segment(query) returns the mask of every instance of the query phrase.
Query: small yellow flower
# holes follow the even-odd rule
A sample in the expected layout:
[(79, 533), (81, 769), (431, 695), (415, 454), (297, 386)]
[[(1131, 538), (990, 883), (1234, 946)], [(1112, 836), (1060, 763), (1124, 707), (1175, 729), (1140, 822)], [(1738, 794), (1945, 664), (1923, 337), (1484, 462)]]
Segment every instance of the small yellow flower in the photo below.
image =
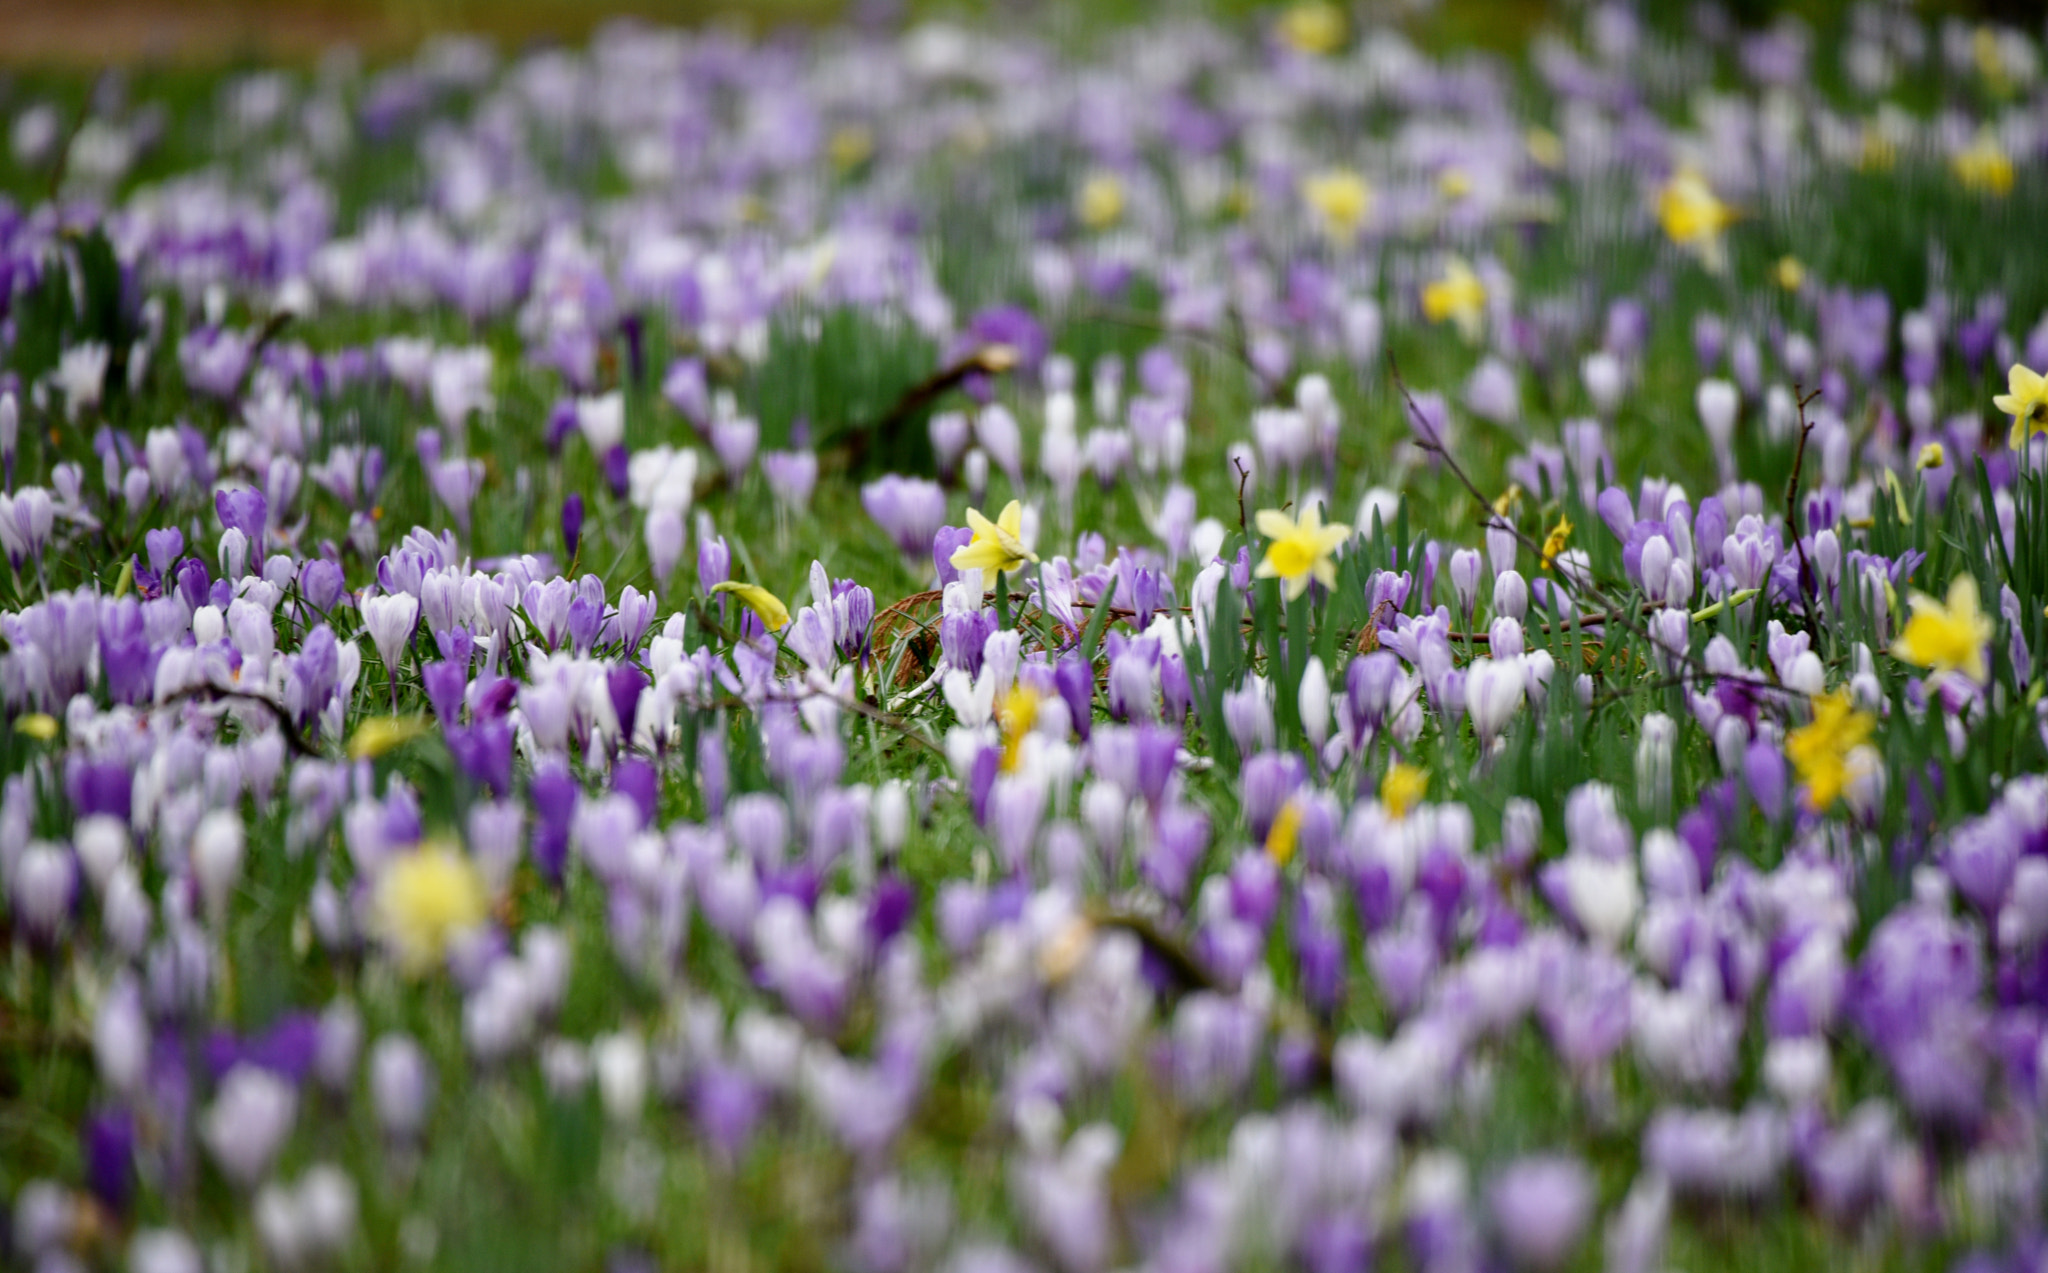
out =
[(790, 616), (786, 606), (781, 600), (764, 588), (757, 585), (726, 581), (713, 586), (714, 593), (730, 594), (755, 613), (770, 632), (778, 632), (789, 623)]
[(376, 717), (363, 721), (349, 741), (348, 752), (351, 759), (376, 758), (429, 731), (430, 723), (426, 717), (414, 715), (405, 717), (393, 716)]
[(1100, 172), (1090, 176), (1082, 185), (1076, 197), (1076, 207), (1079, 218), (1090, 229), (1103, 229), (1117, 222), (1123, 214), (1125, 202), (1123, 187), (1114, 173)]
[(2011, 191), (2015, 178), (2013, 161), (1999, 143), (1995, 135), (1988, 129), (1980, 132), (1971, 145), (1952, 157), (1952, 167), (1960, 183), (1968, 190), (2002, 198)]
[(1923, 593), (1913, 592), (1908, 603), (1913, 613), (1890, 650), (1895, 658), (1935, 672), (1958, 671), (1980, 686), (1987, 682), (1989, 674), (1984, 652), (1995, 631), (1992, 619), (1981, 611), (1975, 577), (1964, 572), (1952, 581), (1945, 604)]
[(1304, 0), (1287, 8), (1277, 24), (1277, 33), (1283, 42), (1300, 53), (1315, 56), (1325, 56), (1340, 48), (1348, 36), (1348, 23), (1342, 9), (1327, 0)]
[(1323, 233), (1335, 242), (1347, 242), (1355, 236), (1369, 215), (1372, 201), (1372, 189), (1360, 174), (1348, 169), (1331, 169), (1308, 176), (1301, 183), (1302, 197), (1316, 215)]
[(1785, 754), (1806, 789), (1810, 807), (1824, 813), (1839, 799), (1849, 776), (1849, 754), (1865, 742), (1875, 728), (1875, 717), (1854, 708), (1848, 693), (1838, 690), (1813, 697), (1814, 719), (1808, 724), (1793, 730), (1786, 736)]
[(2015, 87), (2013, 75), (2007, 64), (1998, 31), (1988, 24), (1977, 27), (1972, 40), (1972, 54), (1978, 70), (1993, 94), (2000, 97), (2008, 96)]
[(863, 125), (848, 125), (835, 130), (828, 141), (828, 154), (834, 166), (841, 171), (847, 171), (857, 167), (872, 155), (874, 148), (874, 139), (870, 130)]
[(1424, 286), (1422, 294), (1423, 311), (1430, 322), (1439, 323), (1448, 319), (1454, 322), (1468, 341), (1477, 340), (1482, 331), (1487, 297), (1486, 287), (1464, 259), (1453, 257), (1446, 262), (1444, 276)]
[(1029, 735), (1036, 721), (1041, 695), (1022, 682), (1017, 682), (1007, 694), (997, 712), (997, 717), (1003, 741), (1000, 771), (1007, 773), (1015, 772), (1019, 764), (1024, 739)]
[(1795, 257), (1788, 255), (1781, 258), (1773, 267), (1773, 279), (1779, 287), (1788, 292), (1796, 292), (1803, 286), (1806, 276), (1805, 266)]
[(1518, 483), (1511, 483), (1507, 490), (1493, 502), (1493, 509), (1498, 517), (1506, 518), (1519, 503), (1524, 493)]
[(1549, 533), (1542, 547), (1541, 560), (1541, 567), (1546, 571), (1550, 570), (1557, 556), (1565, 550), (1574, 527), (1566, 516), (1560, 515), (1559, 520)]
[(15, 726), (16, 732), (39, 741), (47, 742), (53, 740), (59, 732), (59, 722), (51, 715), (39, 712), (26, 714), (17, 719)]
[(1563, 166), (1564, 152), (1562, 142), (1555, 133), (1546, 128), (1535, 127), (1529, 129), (1525, 137), (1525, 145), (1531, 159), (1541, 167), (1554, 170)]
[(1685, 168), (1676, 173), (1659, 192), (1656, 203), (1656, 215), (1665, 232), (1674, 244), (1697, 253), (1709, 271), (1718, 271), (1725, 262), (1721, 236), (1734, 219), (1734, 212), (1716, 196), (1701, 174), (1693, 169)]
[(2014, 422), (2009, 441), (2013, 449), (2022, 449), (2033, 434), (2048, 432), (2048, 378), (2016, 362), (2009, 370), (2008, 394), (1993, 397), (1993, 404), (2000, 411), (2013, 417)]
[(1917, 470), (1923, 470), (1939, 468), (1945, 464), (1945, 450), (1941, 442), (1935, 441), (1924, 445), (1918, 454), (1915, 466)]
[(977, 510), (967, 509), (967, 519), (974, 534), (971, 542), (955, 551), (949, 562), (957, 569), (980, 569), (1003, 573), (1014, 571), (1026, 563), (1036, 563), (1039, 559), (1022, 538), (1022, 505), (1012, 499), (993, 523)]
[(1470, 173), (1461, 167), (1451, 166), (1439, 173), (1437, 182), (1439, 191), (1446, 201), (1455, 202), (1469, 196), (1476, 186)]
[(1049, 983), (1059, 984), (1074, 973), (1093, 947), (1094, 925), (1087, 917), (1076, 916), (1040, 947), (1038, 965), (1042, 977)]
[(385, 943), (404, 970), (416, 976), (429, 970), (442, 959), (452, 940), (484, 923), (488, 909), (482, 876), (459, 850), (446, 843), (429, 843), (384, 864), (374, 886), (372, 919), (375, 934)]
[(1381, 805), (1397, 820), (1405, 818), (1410, 810), (1422, 801), (1427, 791), (1429, 779), (1427, 771), (1398, 761), (1389, 767), (1382, 781), (1379, 796)]
[(1302, 813), (1298, 802), (1291, 797), (1283, 805), (1269, 829), (1264, 846), (1267, 853), (1283, 869), (1291, 860), (1296, 850), (1302, 819)]
[(1857, 161), (1858, 169), (1868, 172), (1889, 172), (1896, 166), (1898, 147), (1894, 138), (1888, 130), (1876, 124), (1867, 124), (1863, 129), (1860, 152)]
[(1351, 538), (1351, 527), (1341, 523), (1323, 524), (1318, 505), (1304, 509), (1297, 521), (1281, 510), (1261, 510), (1255, 520), (1259, 532), (1270, 540), (1264, 557), (1254, 573), (1257, 578), (1277, 578), (1283, 581), (1285, 596), (1291, 600), (1302, 596), (1312, 578), (1328, 588), (1335, 587), (1336, 573), (1332, 552)]

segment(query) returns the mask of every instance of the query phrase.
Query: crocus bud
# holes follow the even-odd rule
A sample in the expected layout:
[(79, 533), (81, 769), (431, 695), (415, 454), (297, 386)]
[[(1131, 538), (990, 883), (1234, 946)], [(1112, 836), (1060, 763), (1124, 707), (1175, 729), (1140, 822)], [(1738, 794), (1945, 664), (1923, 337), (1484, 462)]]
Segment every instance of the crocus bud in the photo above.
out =
[(1468, 616), (1473, 612), (1477, 599), (1480, 576), (1484, 563), (1482, 555), (1475, 549), (1459, 549), (1452, 552), (1449, 567), (1449, 575), (1458, 600), (1460, 613)]
[(1681, 558), (1672, 562), (1667, 573), (1663, 598), (1670, 606), (1683, 607), (1690, 601), (1693, 591), (1693, 571), (1690, 563)]
[(296, 1116), (297, 1094), (291, 1083), (271, 1070), (248, 1064), (238, 1064), (226, 1075), (213, 1102), (199, 1122), (200, 1139), (225, 1176), (238, 1185), (248, 1188), (263, 1177), (290, 1133)]
[(34, 937), (50, 938), (57, 935), (69, 914), (76, 885), (76, 870), (72, 856), (62, 845), (33, 840), (20, 854), (13, 865), (10, 895), (14, 916), (23, 929)]
[(218, 547), (218, 557), (223, 579), (238, 580), (246, 576), (250, 550), (249, 539), (240, 528), (230, 527), (222, 532)]
[(1596, 1211), (1597, 1199), (1592, 1174), (1576, 1159), (1559, 1156), (1540, 1156), (1521, 1159), (1505, 1168), (1489, 1190), (1489, 1202), (1498, 1233), (1519, 1267), (1552, 1269), (1568, 1262)]
[(1527, 584), (1518, 571), (1510, 569), (1499, 572), (1494, 581), (1493, 606), (1496, 616), (1519, 620), (1526, 615), (1529, 597)]
[(239, 813), (231, 809), (214, 809), (202, 819), (194, 833), (191, 846), (191, 868), (208, 916), (217, 923), (224, 914), (229, 900), (241, 874), (245, 847), (243, 826)]
[(1582, 379), (1596, 413), (1604, 419), (1611, 419), (1622, 397), (1625, 386), (1623, 369), (1620, 360), (1612, 353), (1604, 349), (1596, 351), (1585, 358), (1581, 368)]
[(104, 995), (94, 1018), (93, 1033), (93, 1053), (102, 1084), (118, 1096), (126, 1096), (138, 1092), (145, 1077), (151, 1042), (149, 1025), (138, 986), (130, 975), (124, 974)]
[(131, 1273), (204, 1273), (205, 1266), (199, 1248), (184, 1233), (171, 1229), (155, 1228), (139, 1230), (128, 1244), (126, 1269)]
[(684, 551), (686, 532), (682, 517), (674, 509), (656, 508), (649, 512), (645, 528), (645, 537), (654, 577), (658, 581), (669, 580)]
[(1739, 393), (1733, 383), (1715, 378), (1709, 378), (1700, 382), (1696, 390), (1696, 407), (1701, 423), (1717, 453), (1725, 453), (1731, 444), (1740, 402)]
[(564, 499), (561, 511), (561, 525), (566, 554), (572, 560), (576, 557), (585, 515), (584, 502), (580, 493), (572, 493)]
[(115, 869), (126, 861), (131, 843), (125, 822), (109, 814), (96, 814), (81, 819), (73, 830), (73, 843), (81, 866), (96, 892), (104, 893), (107, 884)]
[(876, 790), (872, 808), (875, 845), (885, 855), (897, 853), (907, 839), (911, 809), (907, 783), (897, 778), (884, 783)]
[(1304, 733), (1314, 754), (1320, 753), (1330, 734), (1332, 698), (1327, 673), (1320, 657), (1311, 656), (1304, 668), (1298, 694), (1298, 706)]
[(1675, 556), (1670, 543), (1663, 535), (1654, 535), (1643, 544), (1640, 565), (1644, 594), (1652, 600), (1660, 600), (1665, 596), (1669, 581), (1669, 572)]
[(370, 1056), (369, 1077), (373, 1107), (378, 1121), (386, 1136), (396, 1141), (413, 1141), (423, 1130), (433, 1102), (433, 1073), (431, 1064), (417, 1042), (405, 1035), (391, 1034), (379, 1039)]
[(591, 1045), (590, 1056), (602, 1104), (608, 1117), (615, 1123), (625, 1125), (638, 1122), (644, 1108), (649, 1082), (649, 1058), (645, 1042), (638, 1035), (622, 1032), (600, 1036)]
[(1525, 692), (1525, 676), (1518, 660), (1474, 659), (1466, 669), (1466, 708), (1482, 744), (1490, 744), (1522, 704)]

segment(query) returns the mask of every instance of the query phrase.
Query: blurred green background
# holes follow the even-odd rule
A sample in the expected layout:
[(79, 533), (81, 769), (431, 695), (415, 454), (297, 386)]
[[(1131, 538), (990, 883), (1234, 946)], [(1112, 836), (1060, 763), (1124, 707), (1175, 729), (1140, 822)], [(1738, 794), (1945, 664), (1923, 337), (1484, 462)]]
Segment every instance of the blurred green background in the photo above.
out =
[[(856, 16), (957, 16), (1005, 19), (1053, 9), (1066, 11), (1081, 27), (1113, 26), (1173, 8), (1196, 9), (1226, 18), (1243, 18), (1274, 6), (1266, 0), (559, 0), (70, 0), (0, 0), (0, 64), (96, 66), (112, 62), (214, 64), (263, 59), (310, 59), (341, 43), (371, 54), (399, 52), (440, 31), (484, 33), (511, 47), (535, 41), (579, 39), (605, 20), (626, 15), (679, 24), (727, 23), (758, 31)], [(1352, 7), (1366, 18), (1401, 21), (1432, 42), (1513, 51), (1561, 5), (1553, 0), (1364, 0)], [(1783, 13), (1794, 13), (1824, 29), (1845, 14), (1850, 0), (1721, 0), (1730, 13), (1748, 24), (1764, 24)], [(2037, 25), (2043, 20), (2041, 0), (1906, 0), (1913, 9)], [(1681, 23), (1692, 5), (1674, 0), (1646, 0), (1640, 7), (1653, 21)]]

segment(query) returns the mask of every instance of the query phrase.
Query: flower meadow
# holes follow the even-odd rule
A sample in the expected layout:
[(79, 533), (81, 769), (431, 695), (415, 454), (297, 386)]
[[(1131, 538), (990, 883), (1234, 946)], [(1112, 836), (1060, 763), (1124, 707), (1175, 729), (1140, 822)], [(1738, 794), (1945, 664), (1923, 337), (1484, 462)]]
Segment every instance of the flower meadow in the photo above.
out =
[(2048, 1116), (2048, 708), (2033, 657), (2048, 637), (2048, 269), (2040, 238), (2048, 114), (2040, 35), (1867, 0), (1820, 24), (1743, 25), (1715, 6), (1574, 5), (1507, 54), (1465, 49), (1422, 17), (1310, 1), (1234, 20), (1168, 7), (1101, 31), (1045, 14), (992, 24), (867, 20), (765, 37), (625, 25), (517, 54), (446, 36), (401, 61), (12, 80), (0, 180), (0, 1166), (9, 1268), (173, 1273), (259, 1269), (1348, 1270), (2041, 1267)]

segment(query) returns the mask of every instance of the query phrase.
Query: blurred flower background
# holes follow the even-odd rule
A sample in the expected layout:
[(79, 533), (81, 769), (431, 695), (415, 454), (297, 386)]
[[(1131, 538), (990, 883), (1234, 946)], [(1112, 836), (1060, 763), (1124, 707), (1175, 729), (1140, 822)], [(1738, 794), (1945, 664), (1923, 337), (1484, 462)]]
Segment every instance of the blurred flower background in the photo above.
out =
[(2048, 1250), (2048, 691), (2033, 654), (2048, 640), (2048, 77), (2039, 9), (2010, 3), (1297, 0), (1293, 3), (814, 3), (0, 3), (0, 1265), (35, 1269), (1178, 1270), (2038, 1268)]

